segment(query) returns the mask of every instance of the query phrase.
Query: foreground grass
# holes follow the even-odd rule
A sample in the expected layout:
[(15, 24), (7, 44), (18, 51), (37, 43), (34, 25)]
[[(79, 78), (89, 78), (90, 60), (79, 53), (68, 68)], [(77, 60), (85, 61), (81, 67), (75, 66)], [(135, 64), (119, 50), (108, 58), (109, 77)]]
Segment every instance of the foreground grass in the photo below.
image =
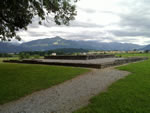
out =
[(150, 113), (150, 70), (150, 60), (147, 61), (141, 62), (119, 67), (119, 69), (131, 72), (133, 74), (131, 74), (123, 79), (120, 80), (113, 84), (111, 85), (113, 86), (109, 87), (107, 91), (100, 94), (96, 96), (90, 100), (91, 103), (86, 107), (79, 110), (73, 113)]
[(71, 79), (76, 76), (84, 73), (88, 71), (88, 69), (79, 68), (67, 67), (52, 66), (40, 65), (22, 64), (14, 64), (4, 63), (0, 63), (0, 104), (3, 104), (9, 101), (17, 99), (33, 92), (39, 90), (47, 88), (65, 81)]

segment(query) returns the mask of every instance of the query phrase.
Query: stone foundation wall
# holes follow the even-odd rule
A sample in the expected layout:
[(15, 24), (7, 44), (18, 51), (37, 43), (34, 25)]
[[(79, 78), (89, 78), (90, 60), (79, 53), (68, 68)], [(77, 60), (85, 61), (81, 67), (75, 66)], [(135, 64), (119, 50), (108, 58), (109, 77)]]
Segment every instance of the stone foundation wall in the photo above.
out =
[(70, 56), (45, 56), (44, 59), (60, 59), (73, 60), (87, 60), (92, 59), (105, 58), (112, 58), (116, 56), (114, 55), (109, 55), (104, 54), (100, 55), (84, 55)]
[(89, 64), (75, 63), (67, 63), (53, 62), (42, 62), (35, 60), (5, 60), (2, 62), (11, 63), (16, 63), (31, 64), (37, 64), (50, 65), (65, 66), (80, 67), (95, 68), (100, 69), (101, 67), (101, 65), (99, 64)]
[(149, 59), (147, 58), (140, 57), (136, 58), (138, 57), (134, 58), (136, 57), (132, 58), (128, 58), (114, 61), (115, 62), (111, 62), (100, 64), (92, 64), (78, 63), (68, 63), (54, 62), (43, 62), (39, 60), (40, 61), (36, 60), (5, 60), (2, 62), (17, 63), (32, 64), (36, 64), (51, 65), (65, 66), (80, 67), (95, 68), (99, 69), (113, 66), (124, 64), (132, 62), (140, 61)]
[(149, 58), (145, 57), (133, 57), (124, 59), (118, 60), (114, 60), (116, 61), (112, 62), (101, 64), (101, 68), (104, 68), (113, 66), (120, 65), (128, 63), (140, 61), (146, 60)]

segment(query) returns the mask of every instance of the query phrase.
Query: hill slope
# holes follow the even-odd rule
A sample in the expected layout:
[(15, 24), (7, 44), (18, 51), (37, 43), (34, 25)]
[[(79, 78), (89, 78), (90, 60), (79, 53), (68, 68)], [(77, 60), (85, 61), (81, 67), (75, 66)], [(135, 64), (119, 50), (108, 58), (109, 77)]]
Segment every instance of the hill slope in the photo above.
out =
[(0, 53), (15, 53), (16, 52), (27, 51), (28, 49), (23, 47), (19, 45), (14, 45), (10, 43), (8, 43), (0, 42)]
[(36, 40), (25, 43), (24, 43), (20, 46), (24, 47), (28, 48), (27, 47), (34, 51), (37, 50), (37, 51), (46, 50), (62, 48), (80, 48), (87, 49), (104, 50), (129, 50), (138, 49), (142, 47), (143, 46), (135, 45), (137, 44), (121, 43), (113, 43), (115, 42), (109, 43), (105, 43), (94, 41), (82, 41), (66, 40), (59, 37), (55, 37), (53, 38), (49, 38)]
[(29, 51), (43, 51), (56, 49), (67, 48), (79, 48), (93, 50), (126, 50), (124, 51), (130, 50), (143, 48), (144, 47), (139, 45), (127, 43), (116, 43), (114, 42), (110, 43), (106, 43), (95, 41), (83, 41), (67, 40), (59, 37), (55, 37), (53, 38), (48, 38), (36, 40), (20, 44), (21, 45), (13, 45), (9, 43), (6, 43), (0, 42), (0, 53), (10, 53), (14, 52)]
[(150, 45), (148, 45), (146, 46), (140, 50), (150, 50)]

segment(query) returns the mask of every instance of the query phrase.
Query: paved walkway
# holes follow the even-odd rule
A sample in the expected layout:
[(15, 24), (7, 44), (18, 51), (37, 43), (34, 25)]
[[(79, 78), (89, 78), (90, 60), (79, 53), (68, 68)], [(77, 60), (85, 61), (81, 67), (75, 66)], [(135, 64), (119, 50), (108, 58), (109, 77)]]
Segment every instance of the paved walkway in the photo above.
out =
[(51, 87), (51, 88), (45, 90), (39, 91), (13, 102), (8, 103), (0, 106), (0, 113), (70, 113), (75, 110), (79, 109), (81, 107), (86, 106), (89, 102), (88, 100), (93, 96), (103, 91), (114, 82), (119, 79), (129, 74), (128, 72), (122, 71), (117, 70), (112, 68), (108, 68), (99, 70), (93, 68), (92, 72), (77, 77), (71, 80), (69, 80), (59, 85)]

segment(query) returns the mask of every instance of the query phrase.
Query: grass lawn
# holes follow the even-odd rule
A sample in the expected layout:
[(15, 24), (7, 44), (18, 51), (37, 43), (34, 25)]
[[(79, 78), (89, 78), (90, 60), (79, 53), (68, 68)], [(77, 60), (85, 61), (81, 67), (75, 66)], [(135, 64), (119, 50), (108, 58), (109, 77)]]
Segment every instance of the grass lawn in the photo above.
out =
[(70, 79), (86, 72), (89, 71), (88, 69), (80, 68), (56, 66), (39, 65), (25, 64), (14, 64), (4, 63), (0, 63), (0, 104), (4, 104), (5, 103), (19, 98), (38, 90), (44, 89), (60, 83)]
[(3, 60), (16, 60), (20, 58), (16, 57), (2, 57), (0, 58), (0, 62), (1, 64)]
[(150, 60), (145, 61), (131, 64), (124, 66), (118, 67), (118, 69), (125, 70), (131, 72), (131, 74), (123, 79), (120, 80), (110, 86), (107, 91), (100, 94), (94, 97), (90, 100), (91, 103), (86, 107), (82, 108), (75, 112), (73, 113), (150, 113)]
[(150, 59), (150, 53), (123, 53), (119, 54), (116, 54), (116, 56), (129, 57), (139, 57), (137, 56), (142, 57), (149, 57)]

